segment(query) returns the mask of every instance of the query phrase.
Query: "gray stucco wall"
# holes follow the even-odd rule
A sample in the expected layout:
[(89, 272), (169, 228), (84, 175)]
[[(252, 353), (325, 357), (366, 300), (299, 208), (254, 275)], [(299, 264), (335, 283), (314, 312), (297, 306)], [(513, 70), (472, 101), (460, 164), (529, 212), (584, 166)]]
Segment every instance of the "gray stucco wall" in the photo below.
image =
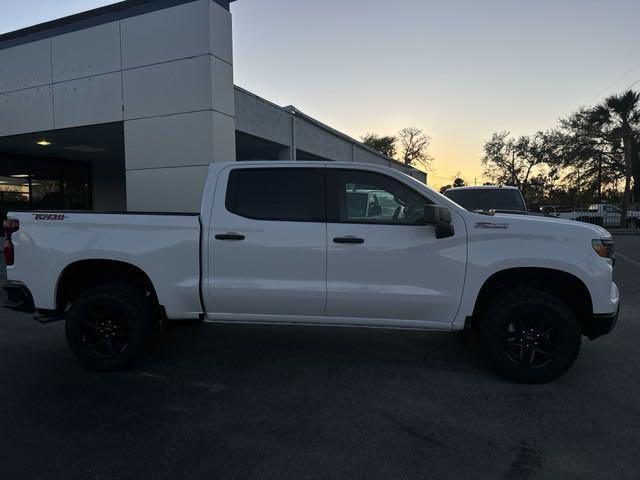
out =
[(350, 161), (388, 166), (404, 172), (426, 183), (426, 173), (407, 167), (369, 148), (358, 141), (304, 114), (293, 107), (281, 107), (239, 87), (235, 87), (236, 130), (279, 144), (283, 147), (282, 159), (293, 159), (293, 152), (300, 150), (330, 161)]

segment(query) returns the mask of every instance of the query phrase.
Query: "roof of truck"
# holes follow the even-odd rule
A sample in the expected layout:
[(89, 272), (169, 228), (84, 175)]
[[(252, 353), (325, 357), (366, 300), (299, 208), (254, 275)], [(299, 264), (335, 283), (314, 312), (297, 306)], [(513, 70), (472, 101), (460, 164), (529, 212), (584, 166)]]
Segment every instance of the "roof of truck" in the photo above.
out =
[(483, 185), (481, 186), (473, 186), (453, 187), (446, 190), (449, 191), (472, 190), (496, 189), (519, 190), (516, 186), (493, 185)]

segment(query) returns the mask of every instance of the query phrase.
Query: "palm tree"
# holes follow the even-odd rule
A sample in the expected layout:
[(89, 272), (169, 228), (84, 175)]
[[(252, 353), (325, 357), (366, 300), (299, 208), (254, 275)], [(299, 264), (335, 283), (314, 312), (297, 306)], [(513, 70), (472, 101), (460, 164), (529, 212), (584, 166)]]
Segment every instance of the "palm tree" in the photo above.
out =
[(637, 128), (640, 124), (640, 94), (628, 89), (625, 93), (606, 98), (602, 104), (595, 107), (591, 112), (591, 119), (594, 124), (603, 130), (607, 131), (612, 143), (616, 143), (622, 141), (624, 154), (625, 176), (625, 186), (621, 220), (621, 227), (626, 227), (626, 219), (630, 201), (631, 181), (633, 174), (633, 165), (634, 147), (638, 133)]

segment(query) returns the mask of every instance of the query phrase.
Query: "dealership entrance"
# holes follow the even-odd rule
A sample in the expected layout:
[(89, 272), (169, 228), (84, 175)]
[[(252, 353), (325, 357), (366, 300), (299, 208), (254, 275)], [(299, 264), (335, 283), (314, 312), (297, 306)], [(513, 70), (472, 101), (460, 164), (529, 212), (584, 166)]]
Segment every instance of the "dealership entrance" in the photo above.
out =
[(126, 203), (123, 127), (122, 122), (108, 124), (49, 131), (0, 138), (0, 215), (5, 216), (8, 211), (35, 210), (81, 210), (126, 211)]
[(0, 160), (0, 211), (5, 215), (7, 211), (18, 210), (90, 210), (92, 206), (90, 165), (82, 162), (73, 162), (53, 159), (49, 160), (25, 157), (7, 157)]

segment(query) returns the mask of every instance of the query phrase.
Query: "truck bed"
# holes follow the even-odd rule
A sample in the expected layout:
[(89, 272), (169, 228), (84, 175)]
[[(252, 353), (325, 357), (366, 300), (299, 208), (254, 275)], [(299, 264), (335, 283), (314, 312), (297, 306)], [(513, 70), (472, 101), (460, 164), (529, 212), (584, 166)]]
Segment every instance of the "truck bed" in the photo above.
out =
[(159, 302), (165, 308), (168, 318), (197, 318), (202, 312), (200, 297), (200, 216), (194, 213), (176, 214), (170, 213), (124, 212), (70, 212), (30, 211), (9, 213), (8, 217), (20, 221), (20, 228), (12, 237), (16, 253), (14, 265), (7, 268), (8, 280), (28, 285), (37, 309), (53, 310), (61, 306), (56, 305), (55, 290), (50, 285), (57, 285), (65, 269), (79, 262), (101, 260), (127, 263), (145, 272), (154, 286)]

